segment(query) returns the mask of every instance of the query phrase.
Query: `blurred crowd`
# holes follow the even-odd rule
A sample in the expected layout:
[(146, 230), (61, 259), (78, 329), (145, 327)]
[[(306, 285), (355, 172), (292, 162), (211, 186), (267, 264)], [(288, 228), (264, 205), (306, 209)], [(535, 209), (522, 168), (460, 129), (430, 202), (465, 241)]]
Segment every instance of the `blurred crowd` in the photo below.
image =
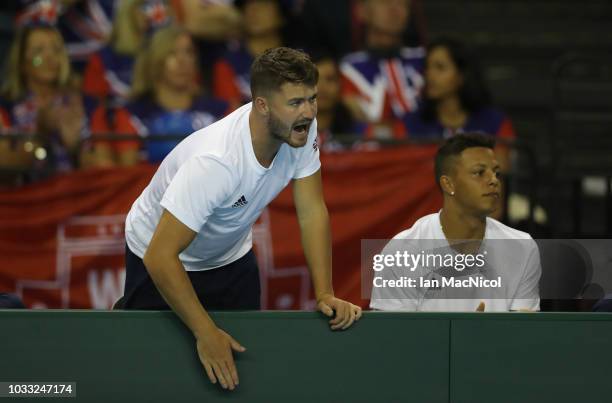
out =
[[(250, 99), (249, 66), (255, 57), (270, 47), (288, 46), (306, 49), (319, 68), (318, 123), (320, 148), (333, 153), (377, 142), (442, 139), (464, 131), (479, 131), (508, 140), (515, 136), (511, 121), (493, 106), (476, 58), (467, 45), (453, 38), (427, 38), (421, 0), (30, 0), (23, 0), (0, 5), (0, 12), (11, 15), (15, 25), (15, 33), (7, 56), (0, 96), (0, 185), (21, 185), (60, 172), (93, 167), (130, 166), (144, 161), (158, 163), (183, 137), (218, 120)], [(503, 168), (509, 166), (508, 150), (500, 146), (499, 153)]]

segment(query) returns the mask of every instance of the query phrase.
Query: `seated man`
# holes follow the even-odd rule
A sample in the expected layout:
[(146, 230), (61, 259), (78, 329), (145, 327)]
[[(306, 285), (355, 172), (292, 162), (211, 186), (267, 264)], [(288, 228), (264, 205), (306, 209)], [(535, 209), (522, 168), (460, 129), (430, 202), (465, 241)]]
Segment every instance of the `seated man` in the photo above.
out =
[(539, 292), (538, 285), (541, 274), (539, 250), (529, 234), (511, 228), (488, 216), (495, 210), (500, 193), (499, 165), (493, 152), (494, 141), (491, 137), (475, 134), (460, 134), (449, 139), (438, 151), (435, 161), (436, 180), (443, 194), (443, 207), (441, 211), (421, 218), (409, 229), (398, 234), (387, 245), (381, 254), (375, 256), (373, 267), (375, 271), (370, 308), (382, 310), (409, 311), (492, 311), (539, 310)]

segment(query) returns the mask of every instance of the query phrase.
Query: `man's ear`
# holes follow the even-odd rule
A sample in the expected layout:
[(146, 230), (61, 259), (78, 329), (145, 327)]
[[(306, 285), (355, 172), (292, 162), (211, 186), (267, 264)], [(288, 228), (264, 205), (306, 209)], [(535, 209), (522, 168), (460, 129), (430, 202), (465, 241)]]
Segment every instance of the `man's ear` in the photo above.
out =
[(263, 115), (268, 115), (269, 113), (269, 108), (268, 101), (266, 98), (262, 97), (256, 97), (253, 102), (254, 105), (257, 112)]
[(442, 175), (439, 180), (443, 193), (452, 196), (454, 196), (455, 192), (455, 186), (453, 181), (452, 178), (447, 175)]

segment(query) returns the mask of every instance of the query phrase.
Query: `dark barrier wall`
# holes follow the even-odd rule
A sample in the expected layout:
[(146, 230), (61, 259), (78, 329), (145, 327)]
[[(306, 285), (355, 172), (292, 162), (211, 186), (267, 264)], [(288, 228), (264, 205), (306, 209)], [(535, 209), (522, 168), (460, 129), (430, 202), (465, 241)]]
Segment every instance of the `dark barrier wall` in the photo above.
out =
[(331, 332), (324, 317), (317, 313), (293, 312), (213, 313), (214, 321), (248, 348), (247, 352), (236, 356), (241, 383), (234, 392), (225, 391), (209, 382), (197, 358), (194, 339), (173, 314), (156, 312), (48, 311), (0, 311), (0, 382), (76, 382), (76, 398), (62, 401), (97, 402), (348, 402), (549, 402), (610, 401), (612, 314), (493, 314), (365, 313), (361, 321), (347, 332)]

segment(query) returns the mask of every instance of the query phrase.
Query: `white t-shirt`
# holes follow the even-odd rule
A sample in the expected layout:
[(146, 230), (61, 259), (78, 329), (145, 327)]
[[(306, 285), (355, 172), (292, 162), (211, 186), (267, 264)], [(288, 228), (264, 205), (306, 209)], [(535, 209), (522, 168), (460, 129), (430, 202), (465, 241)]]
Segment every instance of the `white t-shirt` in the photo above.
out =
[[(411, 311), (474, 312), (482, 300), (485, 304), (485, 312), (501, 312), (525, 309), (532, 310), (539, 310), (539, 281), (541, 274), (540, 256), (537, 245), (529, 234), (509, 227), (494, 219), (487, 217), (484, 239), (478, 253), (482, 253), (483, 271), (477, 271), (475, 276), (458, 272), (454, 269), (444, 269), (419, 266), (412, 271), (402, 267), (392, 266), (385, 274), (387, 279), (416, 278), (411, 287), (406, 281), (395, 283), (402, 285), (393, 287), (380, 287), (383, 283), (380, 279), (376, 281), (379, 287), (372, 287), (371, 309), (394, 311)], [(418, 254), (424, 245), (435, 245), (428, 250), (452, 251), (442, 230), (439, 212), (420, 218), (411, 228), (396, 235), (383, 250), (382, 254), (392, 254), (399, 249), (413, 249)], [(463, 289), (451, 287), (440, 287), (441, 278), (465, 280), (470, 276), (487, 278), (487, 272), (489, 279), (498, 279), (502, 287), (470, 287)], [(425, 281), (419, 286), (419, 276), (438, 279), (437, 286)], [(453, 295), (461, 297), (453, 299)]]
[(252, 247), (251, 228), (261, 212), (291, 180), (310, 176), (320, 169), (319, 152), (316, 142), (317, 129), (316, 119), (310, 127), (306, 145), (300, 148), (293, 148), (285, 143), (281, 146), (270, 167), (264, 168), (257, 160), (253, 149), (249, 124), (249, 114), (252, 108), (250, 102), (219, 121), (188, 136), (164, 159), (148, 186), (133, 204), (126, 220), (126, 240), (130, 250), (138, 256), (143, 258), (164, 208), (197, 234), (194, 240), (179, 256), (187, 271), (206, 270), (226, 265), (245, 255)]

